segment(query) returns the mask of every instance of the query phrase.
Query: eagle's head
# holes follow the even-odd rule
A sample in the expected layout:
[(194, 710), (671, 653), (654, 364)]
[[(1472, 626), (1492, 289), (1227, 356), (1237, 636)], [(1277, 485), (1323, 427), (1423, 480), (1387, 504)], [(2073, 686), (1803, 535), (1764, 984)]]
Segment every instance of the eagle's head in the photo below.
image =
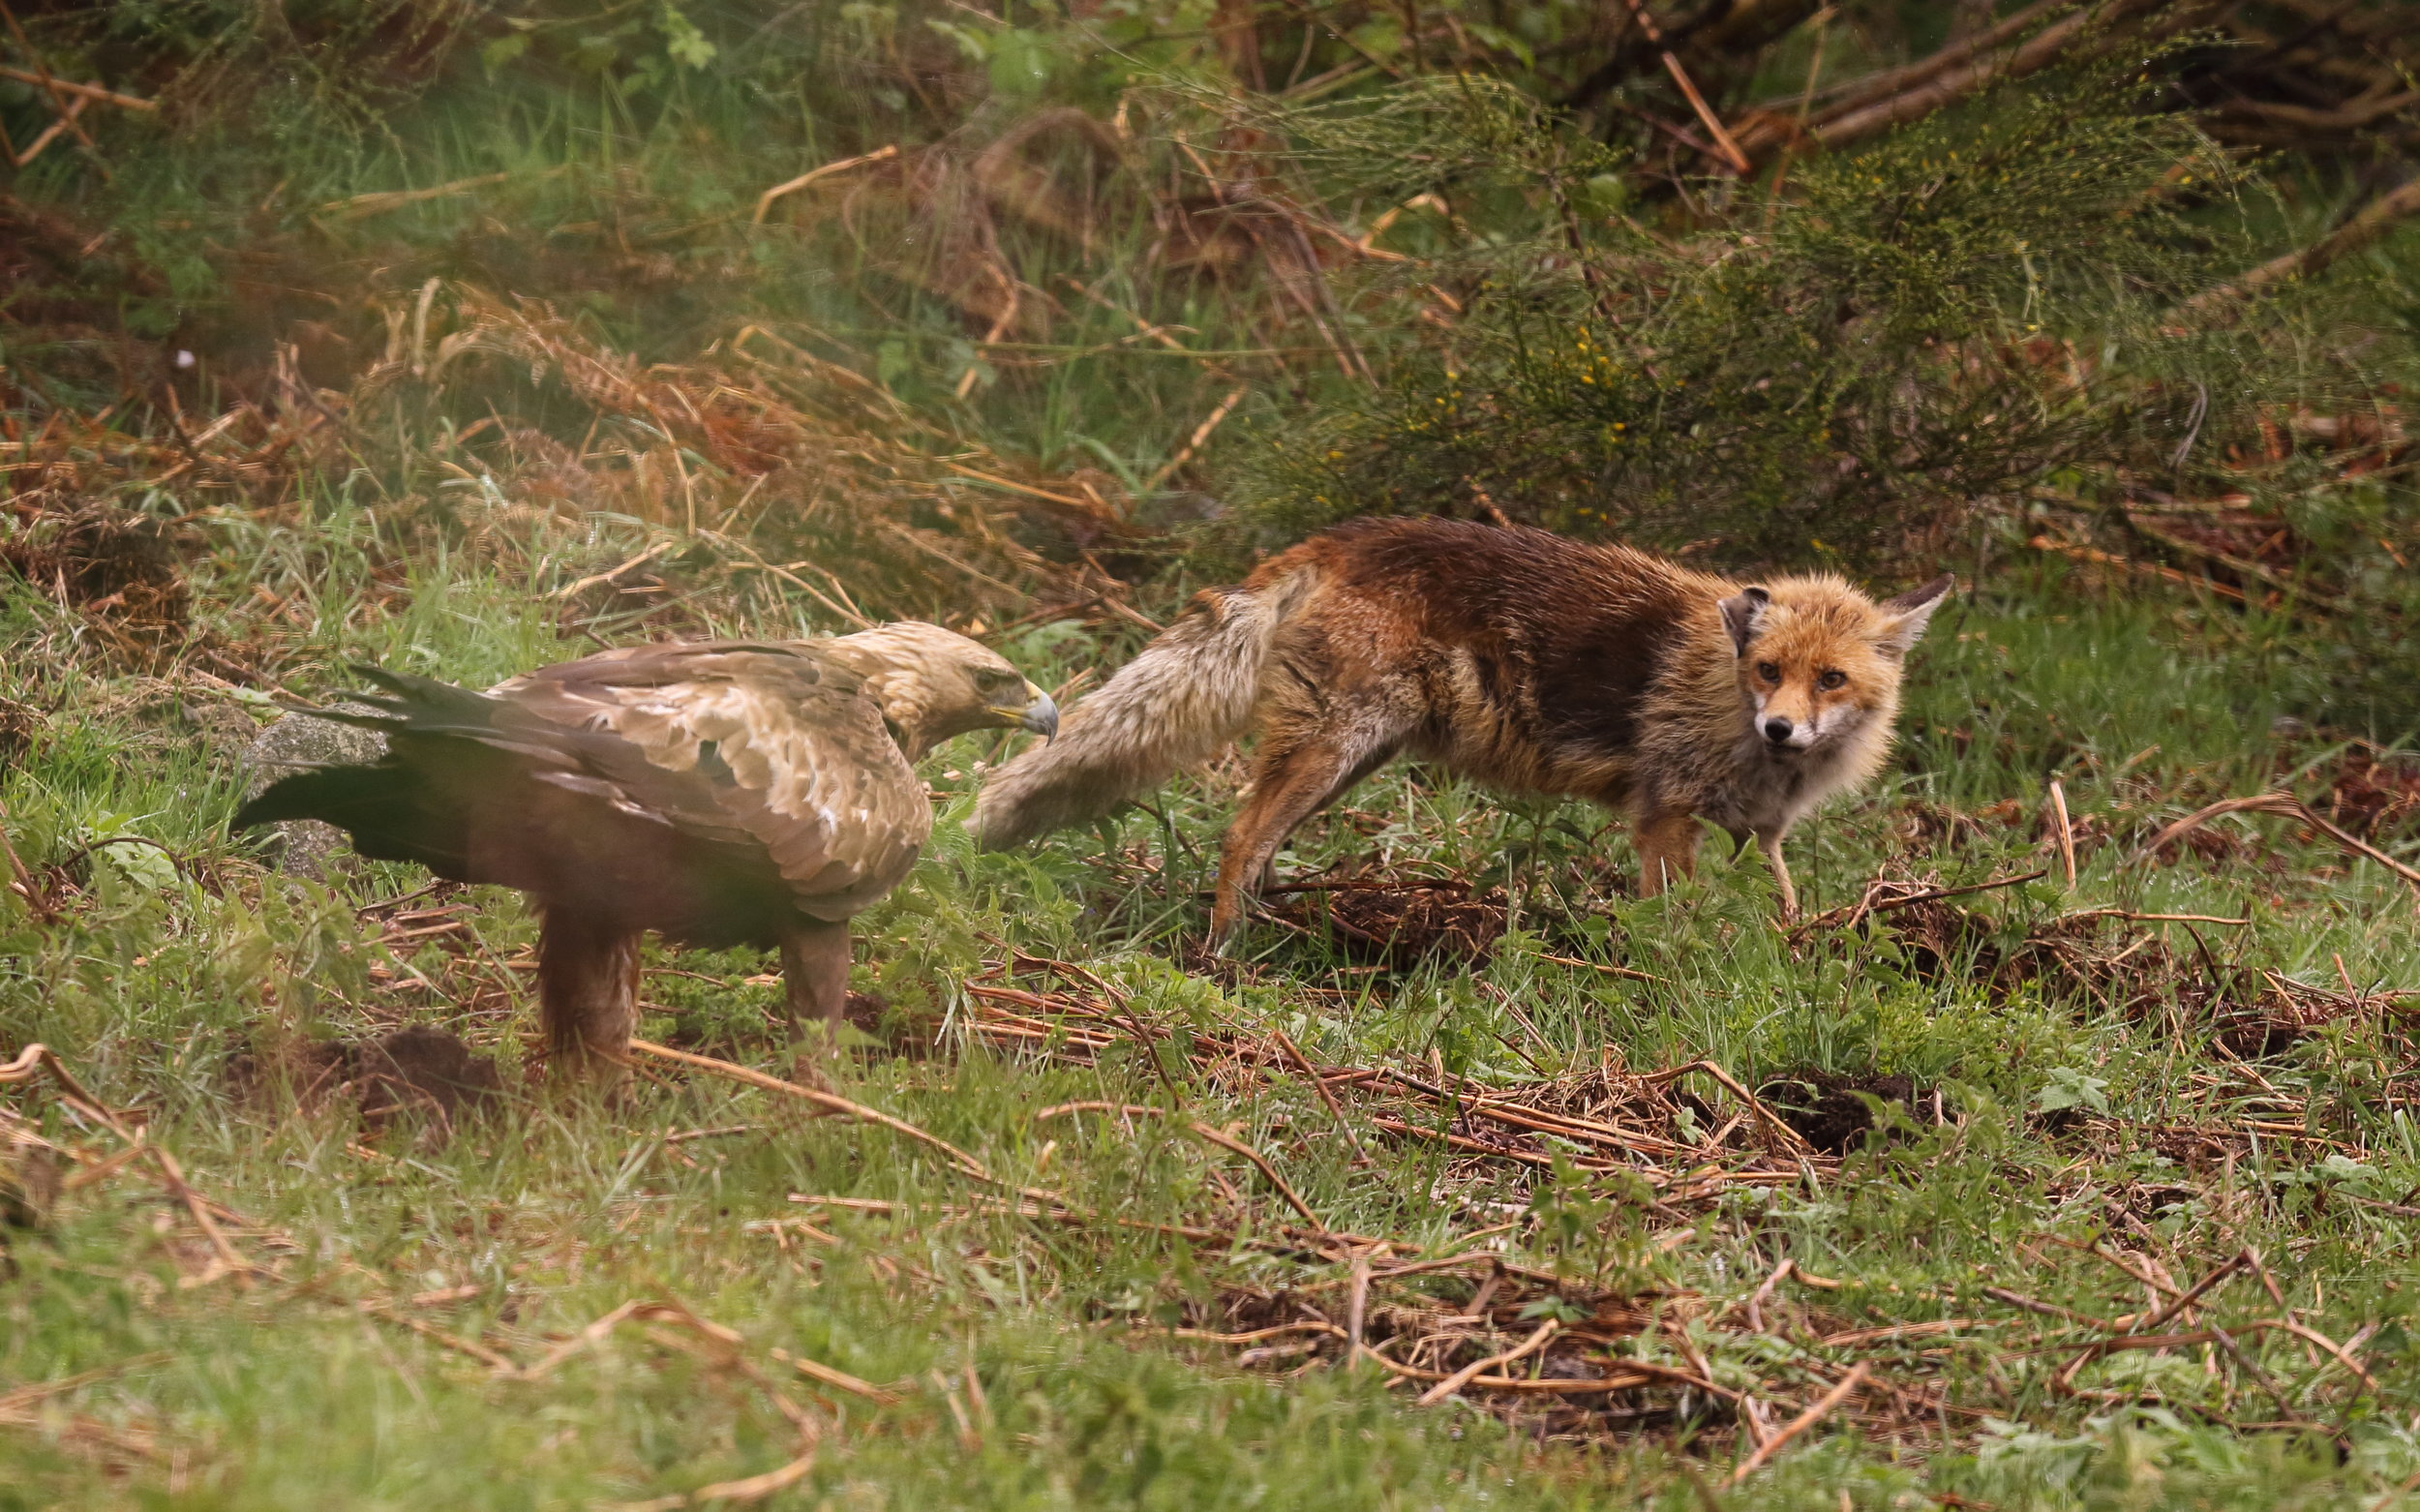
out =
[(1055, 735), (1059, 716), (1054, 701), (994, 651), (970, 639), (924, 621), (897, 621), (825, 643), (826, 650), (864, 677), (865, 690), (899, 736), (911, 762), (951, 737), (983, 728), (1020, 728), (1048, 737)]

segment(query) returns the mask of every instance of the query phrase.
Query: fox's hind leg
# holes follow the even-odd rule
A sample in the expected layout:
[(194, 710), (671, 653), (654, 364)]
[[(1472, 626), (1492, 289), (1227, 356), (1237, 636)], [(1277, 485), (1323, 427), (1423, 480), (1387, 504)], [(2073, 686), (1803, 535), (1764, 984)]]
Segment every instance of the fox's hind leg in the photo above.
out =
[(1231, 943), (1243, 921), (1247, 894), (1262, 886), (1279, 847), (1298, 825), (1332, 801), (1395, 754), (1401, 739), (1390, 734), (1380, 737), (1325, 736), (1284, 747), (1265, 747), (1257, 766), (1253, 795), (1227, 832), (1224, 844), (1210, 928), (1212, 949), (1223, 951)]

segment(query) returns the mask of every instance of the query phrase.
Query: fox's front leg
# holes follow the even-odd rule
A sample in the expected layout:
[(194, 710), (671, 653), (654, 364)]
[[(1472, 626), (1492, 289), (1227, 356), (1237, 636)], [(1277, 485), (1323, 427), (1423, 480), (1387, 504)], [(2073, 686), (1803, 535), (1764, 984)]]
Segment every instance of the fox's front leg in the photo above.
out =
[(1640, 861), (1639, 896), (1655, 897), (1673, 881), (1691, 877), (1702, 830), (1693, 815), (1684, 809), (1650, 810), (1640, 815), (1634, 831), (1634, 846)]
[(1785, 922), (1794, 921), (1798, 915), (1798, 904), (1791, 875), (1784, 859), (1783, 850), (1784, 831), (1758, 831), (1756, 840), (1770, 868), (1779, 900), (1781, 916)]

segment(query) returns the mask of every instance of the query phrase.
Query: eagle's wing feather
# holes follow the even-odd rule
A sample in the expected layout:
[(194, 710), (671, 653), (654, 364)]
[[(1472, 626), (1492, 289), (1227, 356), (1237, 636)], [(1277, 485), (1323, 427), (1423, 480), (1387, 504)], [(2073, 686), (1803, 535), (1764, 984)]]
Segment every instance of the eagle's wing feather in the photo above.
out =
[(535, 775), (707, 840), (762, 848), (806, 912), (842, 918), (883, 895), (902, 877), (930, 834), (931, 818), (923, 789), (854, 674), (817, 654), (811, 644), (708, 643), (621, 650), (542, 670), (491, 690), (500, 704), (492, 744), (548, 748), (553, 757)]

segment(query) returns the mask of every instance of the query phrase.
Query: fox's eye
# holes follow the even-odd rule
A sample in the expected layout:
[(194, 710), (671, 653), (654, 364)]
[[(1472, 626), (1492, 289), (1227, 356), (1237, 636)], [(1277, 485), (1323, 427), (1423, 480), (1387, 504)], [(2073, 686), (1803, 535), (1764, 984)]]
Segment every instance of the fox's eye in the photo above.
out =
[(1844, 685), (1848, 680), (1846, 674), (1837, 670), (1827, 670), (1818, 677), (1818, 687), (1827, 690), (1836, 689)]
[(1757, 676), (1766, 682), (1777, 682), (1780, 679), (1780, 670), (1776, 664), (1769, 662), (1759, 662), (1755, 669)]

